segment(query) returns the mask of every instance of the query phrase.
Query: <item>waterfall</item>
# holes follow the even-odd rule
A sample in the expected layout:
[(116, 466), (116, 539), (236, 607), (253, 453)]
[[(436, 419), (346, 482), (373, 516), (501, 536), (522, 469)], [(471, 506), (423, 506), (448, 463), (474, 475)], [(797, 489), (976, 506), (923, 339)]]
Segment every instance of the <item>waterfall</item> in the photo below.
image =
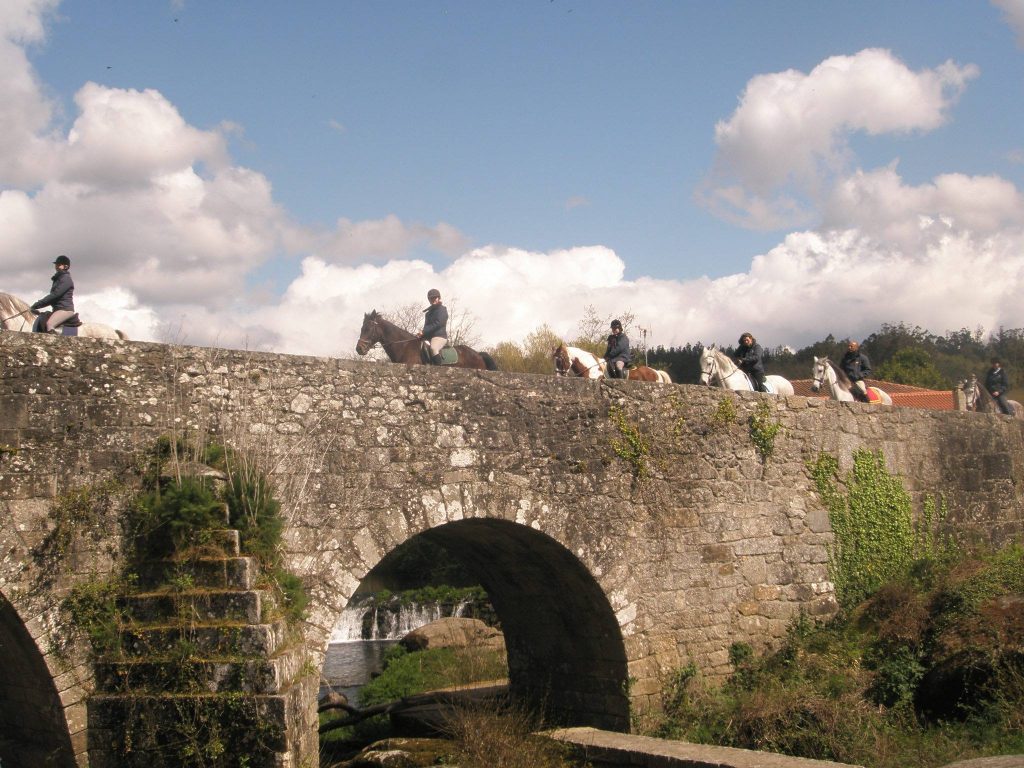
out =
[(454, 604), (444, 603), (400, 603), (394, 600), (379, 606), (372, 598), (351, 603), (344, 609), (331, 635), (330, 642), (337, 643), (364, 640), (399, 640), (411, 631), (441, 618), (463, 616), (471, 600), (463, 599)]

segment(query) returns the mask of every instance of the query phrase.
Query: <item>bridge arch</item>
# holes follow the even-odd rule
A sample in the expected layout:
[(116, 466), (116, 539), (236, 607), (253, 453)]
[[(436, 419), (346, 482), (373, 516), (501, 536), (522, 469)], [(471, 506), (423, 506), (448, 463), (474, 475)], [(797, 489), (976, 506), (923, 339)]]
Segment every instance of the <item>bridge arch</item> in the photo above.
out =
[(51, 672), (42, 653), (13, 604), (0, 592), (0, 720), (0, 764), (7, 768), (37, 768), (42, 765), (63, 768), (75, 765), (75, 757), (64, 708)]
[(424, 531), (420, 536), (447, 549), (484, 587), (501, 622), (508, 655), (511, 693), (514, 698), (542, 708), (554, 722), (624, 730), (629, 728), (629, 703), (626, 692), (627, 657), (619, 624), (603, 590), (586, 566), (569, 550), (553, 538), (526, 525), (498, 519), (477, 518), (450, 522)]

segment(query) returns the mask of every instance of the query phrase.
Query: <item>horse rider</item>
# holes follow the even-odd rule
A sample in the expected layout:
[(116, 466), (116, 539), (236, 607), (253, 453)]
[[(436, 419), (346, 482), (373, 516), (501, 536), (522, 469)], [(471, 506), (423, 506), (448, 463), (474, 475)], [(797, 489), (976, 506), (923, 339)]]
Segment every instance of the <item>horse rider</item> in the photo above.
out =
[(611, 333), (607, 339), (607, 346), (604, 358), (607, 364), (608, 378), (619, 378), (624, 379), (628, 378), (627, 366), (631, 360), (630, 345), (628, 337), (624, 334), (621, 322), (616, 318), (610, 325)]
[(69, 272), (71, 261), (66, 255), (59, 255), (53, 263), (56, 271), (52, 278), (50, 293), (41, 299), (32, 304), (30, 308), (34, 314), (38, 314), (38, 310), (48, 306), (52, 307), (52, 311), (45, 323), (45, 329), (39, 320), (33, 330), (58, 333), (57, 328), (63, 323), (75, 315), (73, 300), (74, 284)]
[(861, 350), (858, 341), (849, 341), (846, 352), (840, 362), (840, 367), (852, 383), (851, 394), (858, 400), (865, 402), (870, 402), (867, 392), (867, 386), (864, 380), (872, 373), (869, 357)]
[(997, 403), (1003, 414), (1013, 415), (1006, 398), (1006, 392), (1009, 387), (1008, 378), (1005, 369), (1003, 369), (999, 358), (993, 357), (991, 360), (991, 368), (986, 372), (985, 385), (986, 389)]
[(765, 382), (766, 378), (763, 360), (763, 350), (754, 337), (748, 331), (740, 336), (737, 349), (733, 357), (740, 369), (746, 373), (752, 382), (754, 391), (766, 392)]
[(433, 365), (442, 365), (441, 352), (448, 342), (447, 326), (448, 316), (448, 311), (442, 303), (440, 291), (436, 289), (430, 289), (427, 294), (428, 301), (430, 305), (425, 311), (423, 330), (417, 335), (427, 341), (430, 349), (430, 360)]

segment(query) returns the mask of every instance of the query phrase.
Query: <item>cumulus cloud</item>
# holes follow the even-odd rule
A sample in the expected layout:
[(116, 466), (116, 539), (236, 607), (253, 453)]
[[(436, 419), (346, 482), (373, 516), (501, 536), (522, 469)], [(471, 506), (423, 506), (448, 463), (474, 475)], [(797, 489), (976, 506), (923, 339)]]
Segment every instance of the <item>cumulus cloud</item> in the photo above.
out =
[(887, 50), (866, 49), (852, 56), (834, 56), (825, 60), (808, 73), (793, 70), (756, 76), (747, 85), (736, 110), (728, 120), (719, 122), (714, 131), (718, 150), (714, 168), (698, 198), (714, 212), (726, 219), (753, 228), (772, 228), (809, 222), (815, 214), (814, 201), (828, 189), (831, 181), (849, 170), (852, 159), (847, 140), (852, 131), (873, 135), (933, 130), (945, 121), (949, 107), (979, 70), (973, 65), (960, 66), (949, 61), (933, 69), (914, 72)]
[(992, 0), (992, 4), (1003, 11), (1005, 20), (1017, 36), (1017, 43), (1019, 47), (1024, 48), (1024, 0)]
[[(376, 221), (339, 220), (334, 227), (315, 230), (300, 226), (275, 202), (271, 183), (263, 174), (232, 163), (226, 137), (241, 133), (241, 127), (227, 122), (206, 130), (189, 124), (171, 102), (159, 91), (114, 88), (87, 81), (75, 95), (76, 113), (66, 131), (26, 57), (25, 45), (45, 40), (45, 22), (57, 5), (56, 0), (11, 0), (0, 7), (0, 135), (0, 260), (3, 290), (31, 295), (39, 293), (40, 273), (57, 253), (69, 253), (80, 288), (103, 295), (103, 286), (115, 286), (136, 303), (97, 301), (117, 317), (137, 310), (136, 337), (153, 334), (152, 313), (197, 317), (216, 308), (234, 309), (260, 299), (244, 290), (246, 276), (270, 258), (315, 252), (331, 263), (394, 259), (423, 248), (448, 256), (465, 250), (467, 239), (452, 225), (407, 223), (392, 215)], [(262, 343), (272, 343), (273, 334), (250, 333)]]
[(60, 0), (5, 0), (0, 6), (0, 87), (0, 184), (34, 185), (49, 176), (54, 138), (49, 130), (55, 107), (44, 91), (25, 53), (25, 46), (44, 40), (45, 22), (57, 6)]

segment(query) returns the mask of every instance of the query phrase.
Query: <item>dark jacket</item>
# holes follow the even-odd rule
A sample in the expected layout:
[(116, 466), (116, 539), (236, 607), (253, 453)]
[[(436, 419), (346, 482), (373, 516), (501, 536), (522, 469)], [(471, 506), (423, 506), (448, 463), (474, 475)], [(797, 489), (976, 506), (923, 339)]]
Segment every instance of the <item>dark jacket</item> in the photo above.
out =
[(623, 333), (618, 334), (609, 334), (607, 341), (607, 348), (604, 357), (605, 360), (609, 362), (620, 360), (627, 364), (631, 361), (630, 343), (628, 337)]
[(52, 278), (51, 290), (48, 295), (31, 305), (31, 309), (38, 309), (51, 305), (54, 311), (61, 310), (74, 311), (73, 296), (74, 284), (69, 271), (58, 270)]
[(428, 339), (437, 337), (448, 338), (446, 326), (448, 319), (448, 313), (443, 304), (438, 303), (432, 305), (425, 310), (424, 326), (422, 333), (424, 338)]
[(751, 346), (741, 345), (737, 348), (735, 355), (735, 359), (741, 369), (748, 374), (764, 376), (763, 352), (762, 348), (759, 344), (755, 343)]
[(869, 359), (867, 355), (861, 351), (853, 352), (847, 350), (840, 362), (840, 367), (852, 383), (869, 377), (872, 373)]
[(991, 394), (997, 392), (1005, 394), (1009, 388), (1008, 378), (1005, 370), (1001, 367), (997, 369), (993, 367), (988, 370), (985, 379), (985, 386), (987, 391)]

